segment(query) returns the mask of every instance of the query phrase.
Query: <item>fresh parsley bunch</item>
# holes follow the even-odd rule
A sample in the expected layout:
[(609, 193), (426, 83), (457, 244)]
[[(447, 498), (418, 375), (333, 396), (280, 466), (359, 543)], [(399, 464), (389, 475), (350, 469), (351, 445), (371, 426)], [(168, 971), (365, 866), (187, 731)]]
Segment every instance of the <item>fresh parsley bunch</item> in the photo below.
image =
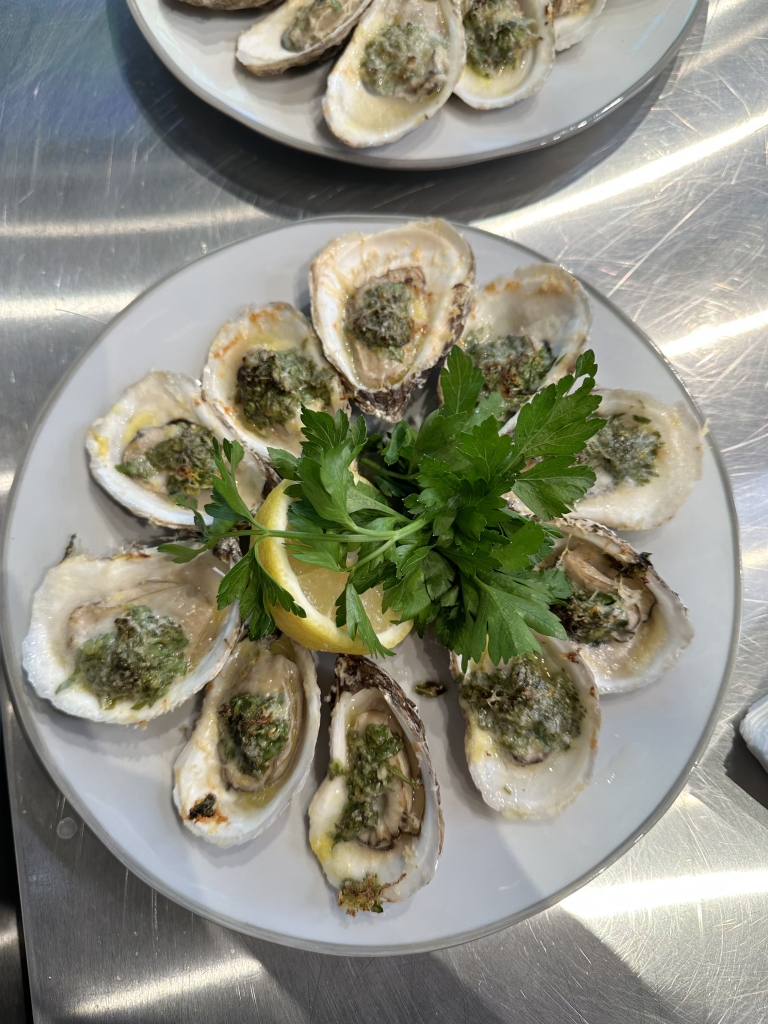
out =
[(580, 355), (574, 373), (545, 388), (520, 410), (513, 438), (499, 432), (500, 396), (480, 397), (484, 377), (461, 348), (454, 347), (439, 377), (444, 405), (426, 418), (418, 430), (401, 420), (388, 436), (368, 435), (364, 419), (302, 410), (304, 440), (300, 458), (281, 450), (268, 450), (275, 468), (289, 483), (288, 531), (267, 530), (256, 521), (238, 493), (234, 475), (244, 452), (238, 443), (225, 441), (215, 454), (218, 473), (206, 511), (214, 520), (210, 528), (196, 511), (195, 517), (203, 546), (163, 545), (182, 562), (228, 537), (252, 537), (248, 553), (225, 575), (219, 590), (219, 608), (238, 600), (253, 640), (267, 635), (275, 628), (269, 609), (277, 604), (303, 618), (306, 613), (263, 567), (257, 550), (264, 537), (283, 537), (292, 558), (349, 575), (336, 603), (336, 623), (362, 639), (373, 653), (385, 654), (359, 596), (380, 584), (384, 592), (383, 610), (391, 609), (401, 621), (412, 619), (421, 636), (432, 622), (440, 640), (466, 662), (480, 659), (486, 648), (494, 664), (539, 647), (530, 630), (565, 639), (565, 631), (549, 606), (571, 594), (563, 572), (535, 568), (552, 550), (553, 529), (510, 510), (505, 495), (513, 492), (543, 521), (565, 514), (596, 480), (590, 467), (574, 464), (574, 457), (606, 422), (594, 416), (601, 399), (593, 393), (596, 366), (592, 351)]

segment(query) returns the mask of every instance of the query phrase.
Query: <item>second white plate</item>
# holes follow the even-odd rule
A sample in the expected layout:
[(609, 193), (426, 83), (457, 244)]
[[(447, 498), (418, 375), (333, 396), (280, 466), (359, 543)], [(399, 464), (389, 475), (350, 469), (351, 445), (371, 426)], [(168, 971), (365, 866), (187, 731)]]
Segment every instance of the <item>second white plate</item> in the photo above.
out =
[(270, 77), (256, 78), (236, 64), (235, 45), (238, 34), (263, 15), (259, 11), (213, 12), (175, 0), (127, 0), (130, 10), (148, 42), (170, 71), (198, 96), (262, 134), (299, 149), (354, 163), (396, 168), (425, 169), (465, 165), (548, 145), (592, 124), (646, 86), (672, 58), (702, 0), (609, 0), (592, 34), (585, 41), (558, 55), (553, 73), (537, 96), (499, 111), (476, 111), (453, 96), (437, 115), (397, 143), (368, 150), (352, 149), (337, 141), (326, 127), (320, 106), (331, 61)]
[[(306, 808), (327, 764), (327, 727), (321, 726), (315, 769), (302, 793), (275, 824), (254, 841), (224, 851), (203, 843), (183, 828), (171, 800), (173, 762), (185, 741), (183, 729), (194, 721), (195, 701), (139, 730), (66, 717), (35, 696), (21, 672), (21, 644), (29, 625), (31, 600), (48, 567), (60, 559), (73, 532), (88, 551), (99, 554), (157, 534), (109, 500), (89, 476), (84, 445), (86, 429), (133, 382), (155, 367), (199, 375), (216, 330), (245, 304), (284, 300), (306, 309), (308, 261), (333, 238), (350, 230), (377, 231), (398, 222), (395, 218), (336, 218), (301, 222), (235, 244), (187, 266), (139, 298), (111, 324), (66, 379), (38, 427), (11, 495), (2, 552), (2, 646), (17, 712), (30, 739), (65, 796), (116, 855), (149, 884), (184, 905), (230, 927), (293, 946), (352, 955), (407, 952), (442, 947), (488, 933), (546, 906), (583, 882), (636, 837), (675, 796), (708, 733), (729, 666), (738, 616), (738, 552), (730, 494), (711, 445), (705, 452), (703, 478), (676, 517), (662, 529), (635, 535), (634, 544), (653, 553), (656, 569), (688, 605), (696, 636), (675, 667), (652, 687), (602, 701), (603, 723), (594, 779), (564, 814), (550, 821), (507, 821), (486, 807), (469, 777), (463, 751), (463, 728), (454, 683), (441, 699), (415, 698), (422, 713), (442, 795), (446, 827), (444, 851), (434, 880), (405, 904), (387, 906), (383, 915), (344, 916), (308, 845)], [(597, 355), (600, 385), (646, 390), (670, 402), (690, 400), (657, 351), (608, 301), (592, 293), (594, 323), (590, 343)], [(410, 635), (386, 667), (412, 696), (415, 683), (449, 677), (447, 651)], [(462, 228), (476, 255), (480, 284), (535, 261), (535, 253), (476, 229)], [(323, 658), (321, 683), (327, 688), (331, 658)]]

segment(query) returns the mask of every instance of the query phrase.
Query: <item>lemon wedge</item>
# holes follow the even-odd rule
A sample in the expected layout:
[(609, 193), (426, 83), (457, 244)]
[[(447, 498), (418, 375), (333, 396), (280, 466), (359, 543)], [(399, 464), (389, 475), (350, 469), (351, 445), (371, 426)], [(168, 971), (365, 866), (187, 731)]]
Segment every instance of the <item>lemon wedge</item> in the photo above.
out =
[[(359, 635), (354, 641), (350, 637), (345, 626), (340, 628), (335, 625), (335, 601), (346, 585), (348, 574), (301, 562), (287, 555), (283, 538), (265, 538), (259, 544), (259, 556), (263, 566), (306, 612), (306, 618), (301, 618), (279, 606), (270, 609), (278, 628), (293, 640), (312, 650), (348, 654), (369, 654), (368, 648)], [(383, 588), (379, 585), (361, 595), (361, 600), (381, 644), (390, 649), (402, 641), (412, 628), (412, 619), (402, 623), (394, 623), (395, 613), (382, 611)], [(287, 512), (292, 499), (284, 493), (290, 482), (284, 481), (269, 494), (255, 517), (261, 525), (269, 529), (283, 531), (288, 529)]]

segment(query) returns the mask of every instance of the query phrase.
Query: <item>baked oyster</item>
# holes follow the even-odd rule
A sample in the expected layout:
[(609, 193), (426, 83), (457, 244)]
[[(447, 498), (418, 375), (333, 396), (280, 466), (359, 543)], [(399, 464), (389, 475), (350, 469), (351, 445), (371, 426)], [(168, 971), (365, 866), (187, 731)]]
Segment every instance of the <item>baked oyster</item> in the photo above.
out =
[(555, 40), (555, 47), (558, 52), (569, 48), (584, 39), (588, 33), (592, 31), (596, 20), (604, 9), (606, 0), (552, 0), (554, 18)]
[(463, 20), (466, 44), (466, 62), (454, 92), (467, 104), (477, 109), (493, 109), (508, 106), (529, 97), (541, 89), (552, 71), (555, 58), (555, 31), (551, 4), (546, 0), (469, 0), (465, 5)]
[(352, 147), (371, 147), (393, 142), (414, 129), (437, 112), (449, 98), (459, 78), (465, 59), (464, 34), (457, 0), (374, 0), (357, 26), (351, 40), (330, 73), (323, 102), (323, 112), (329, 128), (341, 141)]
[(218, 676), (208, 685), (195, 729), (175, 763), (173, 799), (184, 825), (199, 837), (224, 848), (257, 836), (274, 822), (304, 785), (313, 760), (320, 718), (320, 697), (313, 658), (307, 649), (280, 635), (257, 643), (243, 638)]
[[(218, 418), (203, 400), (199, 384), (186, 375), (154, 370), (127, 389), (108, 413), (94, 422), (87, 433), (86, 444), (93, 476), (111, 496), (135, 514), (165, 527), (194, 527), (193, 510), (178, 503), (194, 499), (201, 511), (211, 496), (211, 486), (217, 471), (214, 461), (213, 439), (220, 441), (229, 436)], [(238, 489), (250, 508), (255, 509), (261, 503), (266, 477), (263, 464), (251, 454), (246, 454), (237, 471)], [(203, 518), (209, 523), (211, 518), (203, 513)]]
[(617, 389), (596, 391), (603, 397), (596, 415), (609, 422), (590, 439), (578, 459), (593, 468), (598, 479), (582, 500), (575, 504), (573, 516), (590, 519), (615, 529), (640, 530), (659, 527), (672, 518), (686, 500), (702, 472), (702, 430), (683, 401), (670, 405), (647, 393)]
[(557, 264), (533, 264), (520, 269), (511, 276), (497, 278), (478, 291), (459, 344), (483, 373), (484, 379), (483, 395), (501, 394), (504, 432), (512, 429), (518, 410), (535, 392), (573, 371), (577, 359), (585, 344), (592, 322), (591, 308), (586, 292), (574, 277)]
[(330, 763), (327, 776), (311, 801), (309, 812), (309, 842), (330, 883), (339, 890), (338, 905), (354, 916), (359, 910), (381, 912), (383, 902), (401, 902), (432, 879), (442, 847), (444, 829), (439, 790), (419, 713), (397, 684), (371, 660), (355, 656), (338, 656), (336, 661), (330, 732)]
[(236, 59), (256, 76), (281, 73), (291, 67), (309, 64), (320, 59), (331, 49), (344, 41), (372, 0), (288, 0), (268, 13), (238, 37)]
[(334, 240), (313, 261), (309, 270), (312, 317), (326, 357), (343, 378), (357, 404), (365, 411), (392, 422), (400, 417), (412, 390), (423, 384), (430, 371), (462, 334), (473, 296), (475, 264), (471, 248), (459, 232), (444, 220), (423, 220), (370, 235), (351, 233)]
[(542, 564), (542, 568), (557, 567), (564, 571), (573, 591), (571, 596), (552, 609), (562, 622), (569, 639), (593, 674), (599, 693), (625, 692), (650, 684), (671, 667), (691, 640), (694, 632), (685, 608), (679, 598), (657, 574), (646, 554), (641, 554), (610, 530), (589, 520), (557, 520), (552, 524), (563, 536), (555, 542), (553, 554)]
[(544, 818), (558, 815), (587, 784), (593, 771), (601, 719), (594, 679), (581, 657), (568, 643), (539, 635), (540, 654), (524, 654), (496, 667), (485, 654), (480, 663), (470, 662), (465, 673), (456, 655), (451, 655), (452, 670), (459, 682), (459, 700), (466, 721), (465, 750), (470, 773), (486, 804), (509, 818)]
[(323, 356), (318, 339), (309, 321), (288, 303), (276, 302), (261, 308), (248, 308), (235, 320), (223, 326), (212, 345), (203, 375), (203, 395), (224, 423), (247, 449), (268, 460), (268, 447), (281, 448), (298, 455), (302, 438), (300, 414), (301, 405), (333, 415), (340, 408), (347, 408), (343, 385)]
[(33, 601), (30, 629), (23, 643), (23, 661), (30, 683), (39, 695), (67, 714), (99, 721), (129, 724), (144, 723), (177, 707), (217, 675), (230, 655), (241, 626), (238, 603), (223, 611), (217, 609), (217, 590), (228, 565), (209, 551), (187, 564), (175, 564), (171, 556), (152, 548), (135, 548), (109, 557), (100, 558), (82, 554), (71, 554), (48, 572)]

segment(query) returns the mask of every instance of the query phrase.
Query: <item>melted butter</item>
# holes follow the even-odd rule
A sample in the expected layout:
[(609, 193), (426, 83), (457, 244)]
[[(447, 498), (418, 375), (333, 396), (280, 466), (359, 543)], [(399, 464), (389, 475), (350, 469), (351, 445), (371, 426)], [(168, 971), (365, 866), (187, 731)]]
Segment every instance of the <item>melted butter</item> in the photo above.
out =
[(140, 430), (150, 427), (161, 426), (164, 421), (155, 410), (145, 408), (140, 410), (127, 422), (123, 433), (122, 442), (124, 446), (131, 442)]

